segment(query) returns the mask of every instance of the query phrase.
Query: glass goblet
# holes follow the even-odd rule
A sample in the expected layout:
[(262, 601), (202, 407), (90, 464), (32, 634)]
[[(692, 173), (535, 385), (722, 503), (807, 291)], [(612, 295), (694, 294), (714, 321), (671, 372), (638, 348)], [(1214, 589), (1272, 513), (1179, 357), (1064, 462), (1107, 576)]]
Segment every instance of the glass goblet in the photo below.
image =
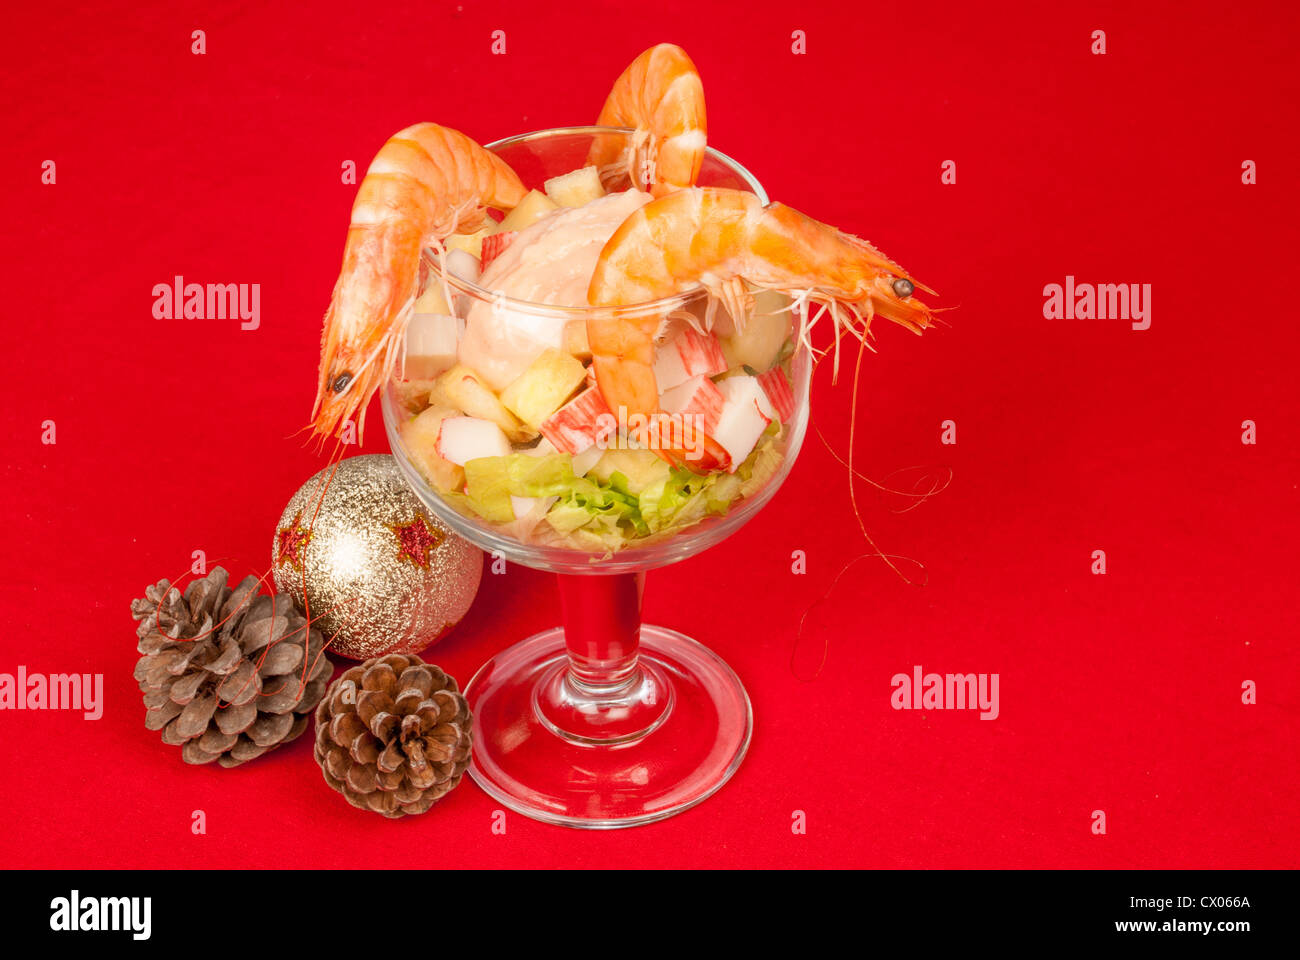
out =
[[(383, 417), (393, 454), (415, 493), (435, 516), (488, 553), (557, 574), (564, 623), (513, 644), (490, 658), (465, 687), (477, 728), (470, 776), (498, 803), (535, 819), (578, 828), (618, 828), (653, 822), (690, 808), (716, 792), (738, 768), (751, 738), (751, 702), (739, 678), (717, 654), (681, 632), (640, 622), (646, 570), (689, 558), (735, 532), (773, 496), (794, 462), (807, 426), (811, 362), (792, 331), (790, 367), (794, 409), (780, 434), (781, 464), (763, 486), (732, 505), (728, 511), (668, 536), (633, 542), (612, 553), (521, 539), (510, 529), (462, 511), (429, 484), (407, 446), (400, 427), (409, 416), (395, 379), (382, 392)], [(532, 187), (584, 165), (594, 146), (620, 149), (630, 141), (630, 131), (599, 127), (569, 127), (529, 133), (488, 144)], [(558, 323), (585, 319), (595, 307), (566, 308), (514, 301), (448, 274), (445, 278), (461, 308), (476, 301)], [(758, 181), (736, 162), (709, 147), (697, 183), (746, 190), (768, 202)], [(703, 311), (709, 295), (697, 290), (620, 310), (625, 314), (667, 316), (674, 311)], [(435, 257), (425, 254), (431, 270), (440, 270)]]

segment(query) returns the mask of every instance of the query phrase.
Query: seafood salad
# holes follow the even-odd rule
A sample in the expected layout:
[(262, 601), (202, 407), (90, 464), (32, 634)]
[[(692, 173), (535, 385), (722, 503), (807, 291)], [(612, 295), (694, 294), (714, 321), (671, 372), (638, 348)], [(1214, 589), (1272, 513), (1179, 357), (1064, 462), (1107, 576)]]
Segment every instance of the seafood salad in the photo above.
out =
[(584, 162), (529, 189), (502, 158), (450, 128), (424, 122), (398, 132), (380, 149), (357, 192), (341, 271), (325, 318), (313, 429), (323, 442), (354, 417), (363, 431), (366, 404), (379, 388), (389, 386), (403, 414), (399, 438), (407, 456), (446, 502), (483, 525), (524, 542), (606, 553), (664, 538), (723, 514), (759, 491), (781, 470), (796, 414), (796, 391), (808, 381), (809, 329), (817, 317), (830, 315), (836, 343), (844, 331), (863, 341), (877, 313), (918, 333), (932, 321), (931, 310), (912, 295), (924, 287), (867, 242), (785, 206), (733, 188), (695, 186), (706, 152), (706, 121), (700, 76), (682, 49), (665, 43), (644, 52), (617, 78), (597, 125), (632, 131), (594, 137)]

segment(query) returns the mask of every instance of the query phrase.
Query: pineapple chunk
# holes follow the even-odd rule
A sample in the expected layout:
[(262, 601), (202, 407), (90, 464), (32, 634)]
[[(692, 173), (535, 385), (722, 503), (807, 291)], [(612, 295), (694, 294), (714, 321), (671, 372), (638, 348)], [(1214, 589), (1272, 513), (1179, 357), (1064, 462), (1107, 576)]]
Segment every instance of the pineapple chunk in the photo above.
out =
[(443, 375), (436, 378), (430, 383), (426, 400), (424, 406), (439, 407), (449, 407), (454, 409), (455, 405), (447, 394)]
[(581, 362), (568, 354), (554, 349), (547, 349), (518, 377), (506, 387), (501, 396), (501, 401), (506, 408), (530, 426), (537, 428), (568, 399), (585, 380), (586, 370)]
[(441, 376), (438, 386), (451, 405), (469, 417), (491, 421), (501, 428), (512, 441), (520, 442), (537, 437), (538, 431), (521, 423), (502, 403), (498, 397), (477, 373), (462, 364), (457, 364)]
[(465, 486), (464, 468), (441, 457), (437, 451), (437, 442), (443, 419), (457, 416), (457, 412), (449, 407), (429, 407), (416, 417), (403, 424), (401, 429), (402, 439), (414, 463), (439, 492), (461, 491)]
[(755, 295), (755, 303), (742, 332), (720, 338), (722, 351), (729, 368), (748, 366), (759, 374), (764, 373), (774, 365), (791, 333), (793, 325), (793, 314), (788, 310), (789, 298), (783, 294), (762, 290)]
[(413, 306), (413, 313), (420, 313), (444, 315), (453, 315), (444, 296), (442, 283), (438, 276), (431, 273), (426, 288), (416, 300)]
[(546, 195), (563, 207), (579, 207), (604, 195), (596, 166), (587, 166), (569, 173), (549, 179), (544, 184)]
[(395, 392), (399, 404), (411, 414), (415, 414), (430, 406), (430, 394), (438, 381), (434, 379), (406, 379), (396, 381)]
[(572, 320), (567, 322), (564, 331), (564, 348), (565, 352), (582, 361), (587, 361), (593, 358), (588, 339), (586, 320)]
[(396, 398), (401, 407), (413, 416), (420, 413), (428, 407), (454, 407), (444, 389), (441, 376), (430, 379), (409, 378), (396, 380), (394, 387)]
[(464, 251), (481, 260), (481, 251), (483, 239), (492, 231), (492, 224), (470, 234), (453, 234), (444, 241), (444, 245), (448, 250), (459, 249)]
[(519, 231), (536, 222), (560, 207), (550, 197), (536, 190), (530, 190), (520, 202), (500, 223), (488, 228), (492, 234), (514, 230)]

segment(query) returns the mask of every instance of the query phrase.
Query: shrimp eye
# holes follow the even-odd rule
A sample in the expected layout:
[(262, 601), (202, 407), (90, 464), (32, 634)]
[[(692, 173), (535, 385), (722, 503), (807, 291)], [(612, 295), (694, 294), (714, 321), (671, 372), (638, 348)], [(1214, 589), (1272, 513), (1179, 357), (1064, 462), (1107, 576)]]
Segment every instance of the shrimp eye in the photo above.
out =
[(898, 297), (905, 299), (911, 296), (914, 291), (914, 284), (909, 280), (905, 278), (900, 278), (893, 281), (892, 286), (894, 291)]
[(351, 381), (353, 375), (349, 372), (345, 371), (337, 376), (333, 382), (332, 387), (333, 391), (337, 394), (341, 394), (347, 387)]

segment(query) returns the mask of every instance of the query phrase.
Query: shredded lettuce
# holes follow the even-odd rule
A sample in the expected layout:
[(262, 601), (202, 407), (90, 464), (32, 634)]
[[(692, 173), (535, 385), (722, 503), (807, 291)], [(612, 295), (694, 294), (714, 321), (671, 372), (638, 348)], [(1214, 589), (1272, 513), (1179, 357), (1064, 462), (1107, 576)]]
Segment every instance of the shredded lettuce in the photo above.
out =
[(544, 521), (572, 546), (593, 551), (615, 551), (638, 539), (676, 532), (711, 516), (725, 515), (736, 501), (752, 495), (770, 479), (781, 463), (782, 455), (777, 445), (778, 425), (772, 424), (758, 445), (735, 472), (704, 475), (679, 467), (664, 471), (642, 471), (642, 477), (634, 484), (622, 470), (593, 471), (597, 476), (578, 477), (573, 473), (571, 459), (562, 453), (539, 456), (521, 454), (473, 459), (465, 463), (466, 493), (443, 495), (463, 512), (471, 512), (491, 522), (507, 523), (515, 519), (510, 497), (558, 497)]

